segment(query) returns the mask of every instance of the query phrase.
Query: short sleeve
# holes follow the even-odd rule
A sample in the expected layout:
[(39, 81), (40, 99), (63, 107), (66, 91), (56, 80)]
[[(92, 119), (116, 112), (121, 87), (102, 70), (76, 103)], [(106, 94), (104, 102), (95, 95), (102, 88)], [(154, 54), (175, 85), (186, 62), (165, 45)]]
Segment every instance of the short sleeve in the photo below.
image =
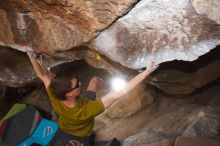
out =
[(85, 113), (87, 116), (92, 118), (100, 114), (105, 111), (104, 105), (101, 99), (99, 97), (98, 99), (94, 101), (88, 100), (87, 105), (86, 103), (85, 111), (86, 109)]
[(52, 102), (56, 100), (56, 99), (53, 93), (50, 85), (46, 88), (47, 93), (49, 97)]

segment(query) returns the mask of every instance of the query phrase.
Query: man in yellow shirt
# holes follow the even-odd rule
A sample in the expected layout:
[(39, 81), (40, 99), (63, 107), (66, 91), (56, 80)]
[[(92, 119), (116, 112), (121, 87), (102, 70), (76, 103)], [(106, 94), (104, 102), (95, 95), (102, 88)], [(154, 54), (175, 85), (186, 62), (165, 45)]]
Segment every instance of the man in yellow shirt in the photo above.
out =
[[(57, 76), (55, 75), (45, 68), (41, 61), (34, 58), (33, 56), (34, 54), (30, 52), (27, 52), (34, 69), (37, 75), (43, 82), (45, 86), (52, 105), (54, 110), (58, 116), (58, 124), (60, 128), (65, 132), (78, 137), (88, 137), (91, 135), (94, 124), (94, 119), (97, 115), (101, 113), (107, 108), (112, 105), (115, 101), (126, 94), (133, 89), (142, 81), (153, 71), (158, 67), (156, 66), (150, 66), (144, 71), (140, 73), (128, 82), (124, 89), (120, 91), (111, 91), (102, 97), (93, 101), (89, 100), (85, 98), (77, 98), (81, 93), (79, 82), (76, 78), (68, 79), (64, 77)], [(93, 77), (90, 81), (87, 90), (89, 91), (96, 92), (98, 87), (98, 77)]]

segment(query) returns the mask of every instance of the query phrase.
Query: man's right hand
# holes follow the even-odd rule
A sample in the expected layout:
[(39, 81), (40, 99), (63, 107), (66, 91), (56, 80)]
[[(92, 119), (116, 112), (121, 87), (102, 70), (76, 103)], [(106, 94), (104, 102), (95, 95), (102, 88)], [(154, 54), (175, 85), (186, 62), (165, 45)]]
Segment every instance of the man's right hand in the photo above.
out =
[(149, 64), (146, 68), (145, 72), (148, 74), (151, 73), (156, 70), (159, 66), (158, 64), (156, 65), (154, 60), (151, 60)]

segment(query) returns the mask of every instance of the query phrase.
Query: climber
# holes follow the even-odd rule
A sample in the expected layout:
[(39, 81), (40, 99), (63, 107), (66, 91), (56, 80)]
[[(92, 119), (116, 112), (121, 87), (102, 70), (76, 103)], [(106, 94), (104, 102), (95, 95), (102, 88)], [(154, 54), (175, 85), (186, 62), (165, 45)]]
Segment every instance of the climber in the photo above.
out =
[[(63, 77), (57, 76), (51, 72), (43, 65), (42, 61), (35, 59), (40, 57), (39, 56), (35, 57), (35, 53), (27, 51), (29, 57), (35, 71), (37, 75), (43, 82), (45, 86), (51, 102), (52, 106), (54, 110), (58, 116), (58, 124), (60, 128), (65, 132), (78, 137), (86, 138), (91, 135), (94, 124), (94, 118), (101, 113), (107, 108), (112, 105), (115, 101), (126, 94), (133, 89), (142, 81), (153, 71), (158, 67), (154, 66), (152, 62), (147, 68), (147, 69), (137, 75), (127, 83), (123, 90), (119, 91), (111, 91), (102, 97), (97, 99), (94, 101), (89, 100), (85, 98), (76, 98), (81, 94), (80, 83), (78, 79), (74, 77), (68, 80)], [(99, 82), (97, 77), (95, 77), (90, 80), (87, 90), (94, 92), (96, 92), (98, 87)]]

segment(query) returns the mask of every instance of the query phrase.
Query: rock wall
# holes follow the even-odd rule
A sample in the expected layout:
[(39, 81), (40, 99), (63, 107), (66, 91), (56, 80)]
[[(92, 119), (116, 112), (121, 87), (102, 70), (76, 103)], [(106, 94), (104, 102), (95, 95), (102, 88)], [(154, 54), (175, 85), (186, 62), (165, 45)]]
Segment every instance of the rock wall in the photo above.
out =
[[(49, 67), (52, 67), (59, 63), (77, 59), (85, 57), (87, 53), (82, 55), (82, 52), (76, 53), (71, 50), (80, 50), (82, 45), (91, 47), (88, 49), (93, 49), (106, 56), (110, 59), (127, 67), (135, 69), (146, 67), (150, 60), (153, 58), (157, 64), (172, 60), (180, 60), (191, 61), (208, 52), (220, 44), (220, 37), (219, 16), (218, 16), (220, 4), (217, 0), (211, 2), (199, 0), (178, 0), (158, 1), (146, 0), (100, 1), (75, 1), (49, 0), (35, 1), (31, 0), (25, 1), (19, 1), (11, 0), (6, 2), (4, 0), (0, 2), (0, 18), (2, 23), (0, 25), (0, 45), (10, 47), (20, 51), (33, 50), (56, 57), (53, 61), (53, 65), (49, 64)], [(21, 81), (22, 83), (29, 82), (29, 79)], [(68, 50), (68, 52), (59, 52)]]
[(220, 74), (220, 51), (219, 46), (202, 56), (201, 56), (195, 61), (190, 63), (188, 62), (178, 61), (171, 63), (165, 63), (160, 66), (162, 66), (160, 71), (155, 72), (150, 78), (150, 79), (149, 83), (156, 86), (165, 92), (171, 94), (189, 94), (209, 83), (214, 81), (219, 78)]
[(218, 21), (217, 15), (219, 12), (219, 2), (216, 1), (212, 2), (204, 2), (205, 8), (199, 13), (197, 13), (201, 7), (202, 2), (187, 0), (158, 0), (154, 1), (150, 0), (141, 0), (128, 14), (118, 20), (109, 28), (104, 31), (95, 39), (93, 41), (91, 46), (95, 49), (101, 52), (107, 56), (126, 66), (136, 69), (145, 67), (149, 62), (150, 58), (154, 58), (157, 64), (168, 61), (175, 60), (180, 60), (191, 61), (208, 52), (220, 43), (220, 38), (219, 34), (220, 28), (217, 21)]
[(35, 49), (39, 51), (44, 52), (63, 51), (71, 48), (77, 46), (82, 45), (82, 43), (87, 42), (95, 37), (98, 32), (105, 28), (112, 23), (116, 19), (129, 10), (132, 5), (137, 2), (134, 0), (125, 0), (119, 1), (115, 0), (107, 1), (109, 0), (101, 1), (91, 1), (87, 0), (79, 1), (70, 0), (66, 1), (58, 0), (47, 0), (37, 1), (33, 0), (23, 1), (9, 0), (4, 0), (0, 2), (0, 9), (1, 21), (4, 22), (0, 24), (1, 35), (0, 39), (1, 45), (8, 46), (17, 49), (25, 51), (25, 46)]
[(212, 1), (194, 0), (164, 0), (160, 1), (144, 0), (100, 1), (87, 1), (89, 0), (77, 1), (48, 0), (36, 1), (31, 0), (25, 1), (19, 1), (11, 0), (6, 2), (4, 0), (0, 2), (0, 10), (1, 20), (0, 29), (1, 33), (0, 40), (1, 45), (24, 51), (27, 49), (51, 54), (55, 51), (64, 51), (83, 44), (87, 45), (115, 61), (130, 68), (137, 69), (145, 67), (149, 62), (149, 58), (153, 56), (157, 64), (175, 59), (182, 60), (191, 61), (206, 53), (220, 44), (220, 37), (219, 16), (218, 16), (220, 4), (217, 0)]
[[(191, 143), (191, 139), (178, 140), (178, 136), (215, 139), (219, 140), (220, 127), (219, 106), (219, 96), (220, 54), (219, 50), (220, 40), (220, 2), (216, 0), (209, 1), (201, 0), (107, 0), (98, 1), (84, 0), (79, 1), (71, 0), (27, 0), (23, 1), (11, 0), (1, 0), (0, 5), (0, 90), (0, 103), (2, 110), (6, 104), (2, 104), (7, 89), (11, 87), (21, 87), (25, 85), (33, 85), (39, 87), (20, 101), (34, 105), (48, 112), (52, 109), (43, 87), (37, 78), (25, 53), (28, 50), (42, 53), (45, 66), (57, 73), (62, 72), (69, 73), (68, 69), (73, 70), (71, 65), (65, 65), (83, 58), (98, 73), (98, 68), (106, 70), (111, 75), (122, 75), (128, 80), (138, 73), (137, 69), (141, 69), (147, 66), (152, 59), (161, 66), (148, 78), (127, 95), (120, 99), (107, 110), (96, 118), (95, 125), (95, 130), (97, 134), (97, 140), (108, 140), (114, 137), (118, 138), (124, 146), (151, 146), (164, 144), (169, 145), (180, 145), (187, 141)], [(91, 75), (89, 69), (85, 69), (85, 64), (80, 66), (84, 71), (79, 73), (82, 77), (85, 89)], [(105, 73), (99, 72), (107, 80), (111, 77)], [(106, 93), (108, 89), (98, 92), (100, 97)], [(202, 55), (212, 53), (210, 57), (203, 59)], [(174, 60), (189, 61), (182, 63)]]

